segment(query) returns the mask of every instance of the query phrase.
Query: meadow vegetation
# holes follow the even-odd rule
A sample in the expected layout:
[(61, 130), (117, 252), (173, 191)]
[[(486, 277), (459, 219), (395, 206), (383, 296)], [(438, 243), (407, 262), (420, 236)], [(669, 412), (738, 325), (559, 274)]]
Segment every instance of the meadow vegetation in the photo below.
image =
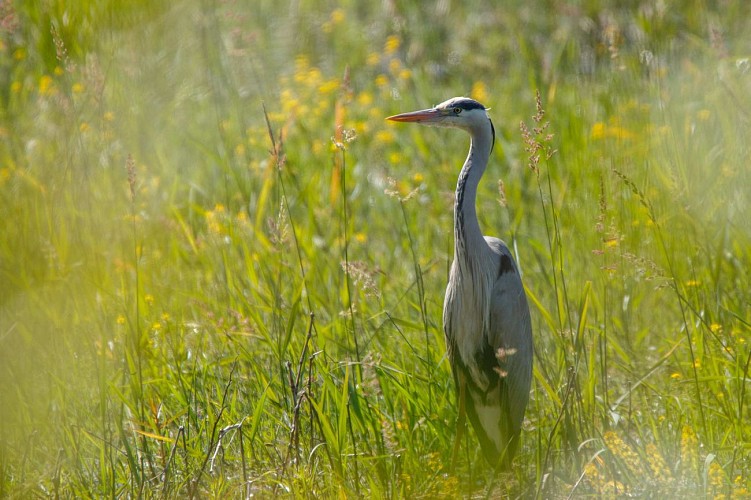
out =
[[(410, 497), (522, 497), (619, 496), (747, 498), (751, 487), (751, 222), (751, 22), (745, 2), (692, 0), (616, 2), (537, 0), (438, 2), (429, 9), (415, 2), (233, 0), (27, 2), (0, 0), (0, 497)], [(426, 107), (456, 95), (470, 95), (489, 107), (499, 137), (477, 199), (483, 231), (505, 239), (518, 258), (531, 304), (535, 342), (534, 384), (513, 472), (498, 476), (487, 467), (470, 432), (456, 468), (450, 466), (456, 419), (455, 393), (442, 339), (442, 300), (452, 253), (452, 200), (455, 180), (469, 142), (456, 131), (394, 126), (383, 119), (391, 114)]]

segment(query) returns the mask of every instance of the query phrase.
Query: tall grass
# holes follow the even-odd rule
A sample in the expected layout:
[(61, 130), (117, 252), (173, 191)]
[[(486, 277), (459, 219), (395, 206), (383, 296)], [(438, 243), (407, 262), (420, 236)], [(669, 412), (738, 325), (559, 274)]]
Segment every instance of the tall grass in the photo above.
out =
[[(742, 3), (642, 2), (628, 9), (613, 3), (510, 2), (501, 8), (474, 1), (431, 11), (400, 4), (277, 2), (132, 2), (126, 5), (91, 0), (70, 4), (0, 3), (0, 496), (359, 496), (400, 497), (621, 495), (745, 497), (749, 486), (750, 248), (749, 213), (751, 84), (749, 22)], [(442, 130), (391, 128), (384, 117), (468, 93), (490, 107), (499, 138), (477, 200), (484, 232), (504, 238), (517, 255), (532, 306), (535, 341), (534, 383), (520, 450), (512, 472), (499, 478), (485, 466), (472, 433), (463, 439), (457, 468), (449, 468), (456, 432), (455, 393), (442, 339), (442, 299), (452, 253), (452, 194), (468, 138)]]

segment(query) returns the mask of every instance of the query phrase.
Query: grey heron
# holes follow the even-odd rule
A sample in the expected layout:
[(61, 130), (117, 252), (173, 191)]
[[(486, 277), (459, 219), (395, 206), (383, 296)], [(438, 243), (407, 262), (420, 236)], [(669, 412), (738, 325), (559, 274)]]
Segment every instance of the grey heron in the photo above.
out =
[(443, 322), (447, 352), (458, 394), (457, 434), (453, 457), (455, 462), (466, 415), (471, 422), (487, 460), (493, 467), (508, 469), (519, 444), (521, 427), (531, 388), (533, 351), (530, 314), (526, 296), (517, 265), (507, 245), (498, 238), (482, 236), (476, 212), (476, 197), (478, 185), (486, 167), (495, 142), (495, 130), (485, 107), (473, 99), (456, 96), (432, 108), (390, 116), (386, 119), (398, 122), (412, 122), (431, 126), (457, 128), (467, 131), (471, 138), (469, 152), (458, 177), (454, 206), (454, 254), (444, 301)]

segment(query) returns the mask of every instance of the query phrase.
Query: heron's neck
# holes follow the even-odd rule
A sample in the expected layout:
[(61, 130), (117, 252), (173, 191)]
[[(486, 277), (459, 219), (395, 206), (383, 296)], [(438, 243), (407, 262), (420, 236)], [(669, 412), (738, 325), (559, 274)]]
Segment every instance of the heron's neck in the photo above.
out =
[(476, 200), (477, 188), (487, 165), (492, 145), (492, 128), (488, 126), (481, 129), (471, 131), (471, 142), (468, 156), (460, 173), (457, 183), (454, 212), (455, 246), (455, 259), (464, 258), (473, 259), (479, 257), (478, 252), (484, 251), (487, 247), (478, 222), (476, 211)]

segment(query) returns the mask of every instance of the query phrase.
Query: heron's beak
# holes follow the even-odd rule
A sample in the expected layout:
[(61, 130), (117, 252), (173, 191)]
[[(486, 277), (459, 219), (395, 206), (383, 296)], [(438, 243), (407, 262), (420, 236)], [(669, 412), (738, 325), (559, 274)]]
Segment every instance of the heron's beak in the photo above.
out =
[(386, 119), (391, 121), (402, 122), (415, 122), (420, 123), (424, 122), (431, 123), (443, 117), (444, 115), (440, 109), (431, 108), (428, 109), (404, 113), (388, 117)]

